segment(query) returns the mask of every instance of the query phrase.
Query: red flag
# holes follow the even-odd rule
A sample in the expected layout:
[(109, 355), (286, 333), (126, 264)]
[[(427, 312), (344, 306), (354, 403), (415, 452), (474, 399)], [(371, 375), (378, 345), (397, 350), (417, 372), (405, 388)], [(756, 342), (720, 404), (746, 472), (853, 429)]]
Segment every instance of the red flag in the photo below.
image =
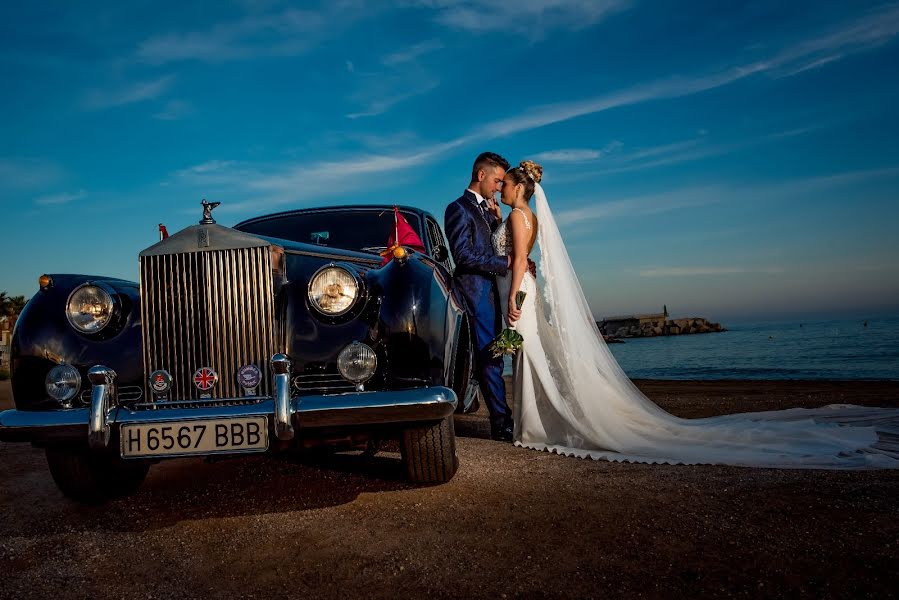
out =
[(159, 229), (160, 241), (166, 239), (169, 235), (166, 228), (164, 224), (160, 223), (159, 223), (158, 227)]
[(404, 246), (423, 253), (425, 252), (424, 244), (413, 228), (409, 224), (396, 206), (394, 207), (395, 219), (395, 228), (393, 233), (389, 236), (387, 249), (381, 253), (383, 257), (382, 266), (386, 265), (393, 257), (393, 252), (396, 247), (400, 246)]

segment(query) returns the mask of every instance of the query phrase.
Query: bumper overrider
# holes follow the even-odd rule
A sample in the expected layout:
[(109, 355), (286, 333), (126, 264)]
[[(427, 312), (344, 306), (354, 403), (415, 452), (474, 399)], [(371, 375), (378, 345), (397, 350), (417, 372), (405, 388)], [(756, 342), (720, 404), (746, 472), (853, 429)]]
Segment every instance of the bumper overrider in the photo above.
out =
[(274, 397), (242, 398), (230, 399), (240, 404), (230, 404), (228, 399), (221, 400), (222, 406), (180, 407), (180, 402), (167, 402), (164, 409), (155, 410), (151, 407), (138, 409), (121, 406), (117, 402), (116, 373), (105, 366), (94, 366), (88, 372), (92, 393), (89, 407), (43, 411), (6, 410), (0, 413), (0, 441), (13, 442), (55, 443), (83, 441), (86, 437), (90, 448), (106, 449), (109, 445), (113, 430), (124, 425), (146, 424), (227, 418), (265, 417), (274, 438), (286, 442), (295, 438), (296, 430), (333, 427), (374, 426), (439, 420), (453, 414), (457, 403), (456, 394), (449, 388), (439, 386), (391, 391), (379, 391), (290, 397), (290, 362), (287, 356), (278, 353), (271, 359)]

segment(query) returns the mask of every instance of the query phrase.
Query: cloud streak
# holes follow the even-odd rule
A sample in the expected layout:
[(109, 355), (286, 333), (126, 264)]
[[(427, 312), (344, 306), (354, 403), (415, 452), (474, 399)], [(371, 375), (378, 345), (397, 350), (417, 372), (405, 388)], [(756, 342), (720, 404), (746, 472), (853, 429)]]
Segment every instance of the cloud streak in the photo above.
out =
[(136, 55), (138, 61), (156, 65), (189, 60), (216, 63), (265, 57), (283, 57), (301, 55), (315, 45), (322, 35), (330, 32), (351, 20), (352, 10), (340, 19), (330, 18), (334, 15), (305, 10), (289, 9), (281, 12), (268, 14), (252, 14), (238, 20), (218, 24), (207, 30), (166, 34), (149, 38), (139, 45)]
[(0, 189), (24, 190), (40, 188), (58, 183), (65, 176), (65, 170), (54, 162), (46, 159), (17, 157), (0, 157)]
[(627, 8), (632, 3), (626, 0), (520, 0), (514, 3), (503, 0), (419, 0), (418, 5), (436, 9), (435, 20), (442, 25), (472, 33), (479, 34), (494, 32), (524, 34), (532, 38), (541, 38), (547, 30), (558, 29), (576, 31), (595, 25), (607, 17)]
[[(827, 34), (802, 40), (773, 53), (768, 58), (690, 77), (673, 77), (654, 81), (582, 100), (539, 106), (521, 115), (489, 122), (453, 139), (424, 146), (407, 153), (363, 155), (340, 161), (328, 161), (306, 166), (284, 165), (268, 165), (260, 167), (235, 166), (230, 175), (238, 188), (254, 192), (267, 192), (267, 196), (251, 204), (256, 210), (292, 201), (278, 196), (287, 193), (294, 200), (298, 190), (309, 190), (315, 193), (350, 189), (373, 173), (384, 174), (428, 163), (455, 149), (626, 106), (687, 96), (727, 86), (754, 76), (778, 74), (820, 60), (824, 54), (845, 57), (891, 40), (899, 33), (899, 6), (894, 5), (841, 25)], [(707, 200), (700, 201), (683, 197), (676, 199), (662, 196), (631, 199), (630, 203), (617, 202), (591, 208), (584, 218), (594, 218), (618, 214), (645, 214), (667, 210), (665, 202), (672, 201), (671, 206), (692, 206), (709, 203), (709, 192), (717, 188), (704, 188)], [(729, 147), (698, 148), (699, 140), (686, 140), (680, 148), (697, 146), (692, 153), (676, 153), (677, 145), (644, 150), (641, 159), (657, 155), (655, 166), (734, 150)], [(365, 109), (351, 115), (357, 118), (382, 111), (404, 98), (378, 107), (376, 100)], [(431, 4), (438, 8), (459, 7), (457, 2), (437, 0)]]
[(415, 61), (421, 57), (432, 52), (442, 49), (444, 47), (443, 43), (438, 40), (428, 40), (414, 45), (402, 50), (386, 55), (381, 62), (386, 66), (395, 66)]
[(83, 107), (89, 110), (97, 110), (116, 107), (155, 99), (168, 91), (174, 80), (174, 76), (164, 76), (156, 79), (134, 83), (117, 89), (93, 90), (86, 93), (83, 100)]
[(607, 144), (603, 149), (564, 149), (541, 152), (534, 155), (531, 159), (539, 162), (556, 163), (579, 163), (597, 160), (607, 155), (615, 152), (623, 146), (619, 141), (614, 141)]
[(34, 204), (41, 206), (66, 204), (76, 200), (79, 200), (87, 196), (87, 192), (83, 189), (76, 192), (65, 192), (40, 196), (34, 199)]

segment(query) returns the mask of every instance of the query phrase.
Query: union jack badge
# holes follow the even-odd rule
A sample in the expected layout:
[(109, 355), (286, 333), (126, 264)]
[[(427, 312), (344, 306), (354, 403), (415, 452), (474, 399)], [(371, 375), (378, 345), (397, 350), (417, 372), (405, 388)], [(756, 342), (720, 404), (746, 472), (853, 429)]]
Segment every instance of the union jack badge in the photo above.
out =
[(195, 386), (201, 391), (209, 391), (218, 382), (218, 374), (212, 369), (208, 367), (202, 367), (195, 372), (193, 380)]

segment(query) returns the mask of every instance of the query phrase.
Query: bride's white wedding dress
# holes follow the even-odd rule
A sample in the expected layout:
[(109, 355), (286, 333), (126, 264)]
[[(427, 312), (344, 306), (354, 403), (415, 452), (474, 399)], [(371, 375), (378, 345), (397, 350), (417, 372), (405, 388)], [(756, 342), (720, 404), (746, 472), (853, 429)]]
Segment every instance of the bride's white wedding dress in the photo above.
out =
[[(542, 190), (538, 183), (534, 196), (541, 259), (542, 295), (530, 274), (525, 273), (520, 289), (528, 292), (515, 328), (524, 337), (523, 348), (514, 356), (514, 437), (516, 445), (586, 458), (635, 462), (681, 464), (725, 464), (757, 467), (842, 469), (899, 468), (899, 409), (836, 405), (819, 408), (746, 413), (699, 419), (683, 419), (665, 412), (636, 388), (614, 359), (600, 335)], [(494, 248), (500, 256), (512, 253), (511, 229), (505, 220), (494, 234)], [(512, 273), (497, 280), (505, 322)]]

